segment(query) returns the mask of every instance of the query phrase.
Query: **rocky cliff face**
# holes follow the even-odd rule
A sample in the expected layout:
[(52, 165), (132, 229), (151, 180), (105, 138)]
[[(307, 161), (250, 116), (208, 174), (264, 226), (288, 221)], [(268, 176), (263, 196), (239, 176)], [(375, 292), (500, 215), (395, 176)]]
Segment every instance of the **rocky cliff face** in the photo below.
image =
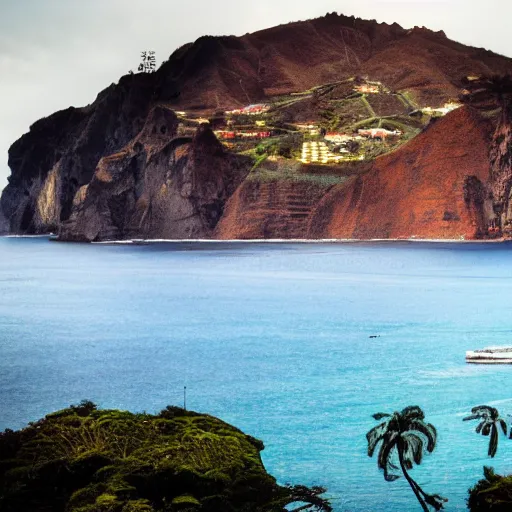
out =
[(510, 237), (512, 233), (512, 146), (512, 110), (508, 104), (502, 108), (501, 116), (493, 136), (490, 151), (490, 159), (491, 167), (490, 186), (493, 199), (493, 207), (497, 222), (501, 229), (502, 233)]
[(0, 235), (3, 235), (8, 233), (9, 231), (9, 224), (7, 220), (3, 214), (1, 208), (0, 211)]
[(237, 190), (227, 203), (225, 212), (214, 233), (214, 238), (225, 239), (263, 239), (267, 238), (286, 239), (301, 239), (308, 238), (308, 220), (319, 202), (327, 192), (328, 188), (316, 184), (286, 180), (278, 182), (260, 182), (256, 180), (246, 180)]
[(91, 106), (78, 109), (70, 108), (38, 121), (30, 127), (30, 131), (10, 147), (8, 164), (12, 171), (8, 185), (2, 194), (1, 206), (5, 215), (10, 220), (10, 230), (15, 233), (44, 233), (58, 230), (60, 223), (69, 217), (76, 192), (91, 181), (100, 157), (119, 151), (141, 131), (152, 101), (153, 82), (148, 74), (122, 78), (118, 85), (110, 87), (101, 93)]
[(1, 205), (13, 233), (58, 233), (62, 240), (98, 240), (131, 237), (168, 237), (181, 238), (208, 237), (222, 213), (225, 201), (249, 170), (250, 159), (228, 154), (208, 128), (199, 129), (194, 140), (177, 137), (177, 119), (173, 112), (165, 108), (151, 108), (154, 98), (154, 84), (151, 75), (137, 75), (123, 78), (119, 84), (102, 92), (91, 106), (81, 109), (71, 108), (35, 123), (29, 131), (10, 148), (8, 161), (13, 173), (1, 199)]
[(251, 160), (245, 157), (228, 154), (206, 125), (200, 127), (194, 138), (176, 137), (178, 122), (173, 112), (163, 108), (155, 108), (150, 114), (141, 133), (119, 152), (102, 158), (99, 162), (90, 183), (81, 187), (74, 197), (71, 216), (63, 225), (58, 239), (92, 241), (131, 238), (157, 238), (176, 239), (209, 238), (223, 212), (225, 202), (250, 171)]

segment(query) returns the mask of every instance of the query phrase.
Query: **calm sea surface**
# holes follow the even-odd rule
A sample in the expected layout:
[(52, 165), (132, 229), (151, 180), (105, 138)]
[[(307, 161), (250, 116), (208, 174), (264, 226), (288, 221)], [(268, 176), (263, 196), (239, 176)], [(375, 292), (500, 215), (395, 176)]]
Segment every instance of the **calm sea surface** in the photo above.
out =
[[(376, 412), (390, 412), (414, 404), (420, 405), (439, 432), (438, 448), (412, 474), (426, 490), (448, 496), (447, 511), (464, 510), (468, 487), (481, 478), (483, 465), (492, 462), (486, 456), (488, 439), (474, 434), (474, 425), (461, 422), (472, 406), (484, 403), (496, 406), (504, 416), (512, 412), (511, 366), (475, 366), (464, 363), (465, 350), (512, 343), (512, 245), (502, 244), (321, 244), (173, 243), (144, 246), (55, 244), (41, 238), (0, 238), (0, 428), (19, 428), (47, 413), (88, 398), (104, 407), (155, 412), (170, 404), (183, 405), (183, 386), (187, 386), (187, 406), (192, 409), (216, 415), (266, 442), (263, 457), (267, 469), (282, 483), (322, 484), (335, 498), (335, 511), (409, 512), (421, 509), (404, 479), (386, 483), (374, 460), (367, 457), (365, 433), (376, 423), (370, 416)], [(500, 472), (512, 472), (512, 441), (502, 438), (493, 466)]]

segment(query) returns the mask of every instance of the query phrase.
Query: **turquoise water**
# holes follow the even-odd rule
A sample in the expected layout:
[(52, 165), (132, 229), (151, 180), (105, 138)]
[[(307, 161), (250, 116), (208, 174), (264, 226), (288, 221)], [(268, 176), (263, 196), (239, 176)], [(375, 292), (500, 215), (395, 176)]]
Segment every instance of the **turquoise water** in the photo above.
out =
[[(187, 406), (192, 409), (213, 414), (264, 440), (266, 448), (262, 454), (267, 469), (283, 483), (323, 484), (335, 498), (335, 511), (406, 512), (420, 510), (404, 479), (386, 483), (374, 460), (367, 457), (365, 434), (375, 423), (370, 414), (395, 410), (418, 403), (439, 432), (438, 448), (412, 474), (426, 490), (448, 496), (447, 511), (464, 510), (468, 487), (479, 479), (487, 459), (487, 438), (475, 435), (473, 425), (460, 421), (473, 405), (494, 404), (504, 416), (512, 411), (510, 387), (511, 366), (470, 366), (464, 362), (464, 351), (489, 345), (512, 344), (512, 246), (504, 244), (228, 244), (81, 245), (52, 243), (44, 239), (0, 238), (0, 428), (18, 428), (50, 412), (86, 398), (106, 407), (155, 412), (170, 404), (183, 404), (183, 386), (187, 386)], [(493, 466), (500, 472), (512, 472), (512, 441), (502, 438)]]

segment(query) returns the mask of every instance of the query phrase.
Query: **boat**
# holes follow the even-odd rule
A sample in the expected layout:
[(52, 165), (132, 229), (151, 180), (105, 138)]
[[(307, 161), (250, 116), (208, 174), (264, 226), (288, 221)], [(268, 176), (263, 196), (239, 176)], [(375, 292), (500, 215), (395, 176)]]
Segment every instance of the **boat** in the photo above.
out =
[(509, 347), (488, 347), (483, 349), (466, 352), (466, 363), (483, 364), (512, 364), (512, 347), (508, 346)]

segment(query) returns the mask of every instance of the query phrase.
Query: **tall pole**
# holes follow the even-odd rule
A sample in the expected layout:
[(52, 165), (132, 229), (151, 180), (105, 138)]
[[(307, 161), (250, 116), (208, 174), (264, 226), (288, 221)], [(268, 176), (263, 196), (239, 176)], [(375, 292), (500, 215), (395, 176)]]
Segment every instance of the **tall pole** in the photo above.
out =
[(186, 410), (186, 386), (184, 386), (184, 410)]

